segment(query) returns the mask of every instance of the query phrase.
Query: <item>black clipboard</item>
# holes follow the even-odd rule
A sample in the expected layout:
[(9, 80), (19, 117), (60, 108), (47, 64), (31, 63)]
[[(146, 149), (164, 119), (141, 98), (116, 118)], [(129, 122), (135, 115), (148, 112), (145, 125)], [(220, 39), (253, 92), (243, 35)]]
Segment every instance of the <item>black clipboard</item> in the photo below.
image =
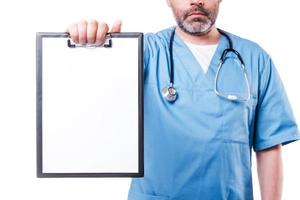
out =
[(144, 72), (143, 65), (143, 33), (130, 32), (124, 33), (110, 33), (107, 37), (106, 43), (102, 46), (84, 45), (77, 45), (71, 42), (68, 32), (39, 32), (36, 36), (36, 112), (37, 116), (36, 121), (37, 177), (144, 177), (144, 136), (143, 111), (144, 107), (143, 100), (143, 76)]

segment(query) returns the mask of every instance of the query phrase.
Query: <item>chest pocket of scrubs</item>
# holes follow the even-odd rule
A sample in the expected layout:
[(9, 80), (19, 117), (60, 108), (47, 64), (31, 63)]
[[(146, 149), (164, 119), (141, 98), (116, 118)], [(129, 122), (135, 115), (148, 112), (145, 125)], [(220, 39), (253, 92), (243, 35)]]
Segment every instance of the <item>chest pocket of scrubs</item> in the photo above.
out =
[[(249, 144), (249, 137), (251, 126), (253, 122), (254, 111), (257, 101), (257, 97), (251, 92), (249, 101), (233, 101), (225, 99), (220, 97), (220, 103), (222, 108), (223, 118), (223, 137), (224, 141), (228, 142), (232, 142), (245, 143)], [(235, 95), (245, 100), (248, 96), (247, 80), (245, 78), (241, 63), (237, 59), (235, 55), (228, 55), (220, 71), (217, 81), (217, 87), (219, 92), (224, 95)]]
[(251, 94), (251, 98), (247, 101), (231, 101), (226, 99), (220, 98), (223, 118), (222, 126), (222, 130), (223, 134), (222, 137), (225, 142), (233, 142), (249, 144), (249, 139), (251, 132), (251, 127), (253, 124), (254, 117), (255, 107), (257, 103), (257, 97)]

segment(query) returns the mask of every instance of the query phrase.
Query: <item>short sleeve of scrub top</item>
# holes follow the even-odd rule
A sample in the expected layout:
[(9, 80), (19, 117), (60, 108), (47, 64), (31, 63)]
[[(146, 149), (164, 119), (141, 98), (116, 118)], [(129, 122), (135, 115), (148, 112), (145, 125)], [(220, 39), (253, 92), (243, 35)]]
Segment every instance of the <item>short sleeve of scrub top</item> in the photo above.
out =
[(289, 101), (282, 82), (271, 58), (265, 53), (261, 66), (259, 85), (258, 98), (258, 102), (256, 110), (256, 114), (253, 147), (255, 151), (260, 151), (271, 147), (280, 144), (284, 145), (299, 139), (299, 135), (297, 127)]

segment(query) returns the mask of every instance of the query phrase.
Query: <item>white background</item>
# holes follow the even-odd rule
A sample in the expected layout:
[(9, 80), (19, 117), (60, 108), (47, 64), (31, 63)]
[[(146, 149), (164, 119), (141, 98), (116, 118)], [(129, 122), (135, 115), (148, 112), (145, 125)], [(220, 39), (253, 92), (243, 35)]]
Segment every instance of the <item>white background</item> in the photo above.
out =
[[(128, 178), (60, 179), (37, 179), (35, 175), (36, 167), (35, 158), (35, 33), (39, 31), (64, 31), (69, 23), (78, 21), (80, 19), (100, 19), (111, 24), (116, 19), (123, 19), (123, 31), (155, 32), (175, 24), (171, 13), (164, 0), (121, 0), (107, 1), (99, 0), (71, 1), (55, 0), (49, 1), (39, 0), (11, 0), (0, 2), (0, 37), (1, 41), (0, 46), (0, 158), (0, 199), (10, 200), (29, 199), (57, 200), (68, 199), (77, 200), (81, 199), (93, 200), (100, 199), (119, 200), (126, 199), (130, 181)], [(298, 124), (300, 123), (299, 60), (300, 32), (297, 21), (300, 17), (298, 1), (294, 0), (279, 1), (275, 0), (223, 0), (218, 21), (219, 27), (257, 42), (271, 54), (280, 73), (291, 101)], [(291, 200), (300, 199), (300, 192), (298, 187), (300, 163), (298, 153), (300, 149), (300, 143), (293, 143), (283, 148), (285, 181), (284, 188), (284, 199)], [(255, 170), (255, 156), (254, 158), (253, 172), (255, 188), (255, 198), (259, 199), (258, 187)]]

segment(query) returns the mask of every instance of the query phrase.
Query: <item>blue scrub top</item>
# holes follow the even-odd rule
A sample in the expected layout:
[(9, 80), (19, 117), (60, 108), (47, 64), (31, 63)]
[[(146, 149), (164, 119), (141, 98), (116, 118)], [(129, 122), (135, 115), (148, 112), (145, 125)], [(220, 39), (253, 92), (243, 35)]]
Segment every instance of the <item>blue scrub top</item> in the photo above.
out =
[[(154, 34), (146, 34), (144, 40), (144, 134), (144, 148), (145, 170), (143, 178), (133, 178), (128, 195), (128, 200), (247, 200), (253, 199), (251, 168), (251, 150), (260, 151), (278, 144), (287, 144), (300, 138), (292, 111), (279, 76), (269, 55), (259, 46), (255, 43), (229, 33), (233, 46), (241, 55), (244, 60), (251, 88), (251, 99), (246, 102), (233, 102), (217, 96), (214, 91), (214, 81), (218, 62), (223, 51), (229, 44), (225, 37), (221, 36), (217, 49), (206, 74), (184, 42), (175, 33), (174, 44), (174, 82), (179, 96), (174, 103), (167, 102), (162, 95), (162, 88), (168, 85), (170, 80), (170, 59), (168, 47), (172, 28)], [(245, 81), (239, 67), (236, 67), (236, 60), (233, 54), (229, 54), (222, 68), (218, 82), (222, 91), (242, 93), (245, 89)]]

